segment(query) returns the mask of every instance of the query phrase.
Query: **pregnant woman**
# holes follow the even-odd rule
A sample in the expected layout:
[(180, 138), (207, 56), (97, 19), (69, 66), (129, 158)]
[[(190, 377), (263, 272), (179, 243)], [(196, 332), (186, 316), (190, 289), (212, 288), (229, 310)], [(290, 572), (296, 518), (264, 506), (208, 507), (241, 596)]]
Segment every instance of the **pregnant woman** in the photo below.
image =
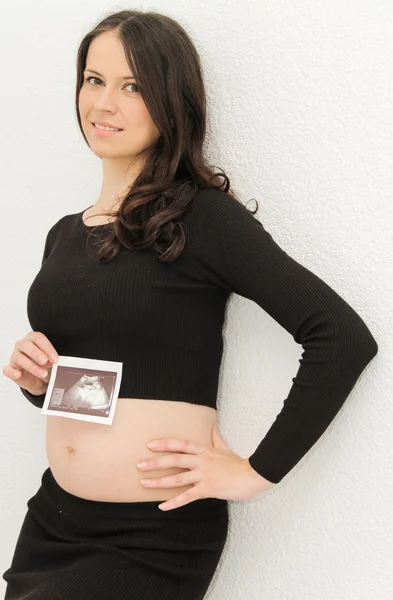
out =
[[(75, 214), (64, 213), (47, 233), (42, 264), (28, 292), (28, 316), (32, 329), (15, 347), (3, 372), (37, 408), (43, 405), (52, 366), (60, 355), (122, 362), (124, 369), (112, 426), (47, 415), (47, 454), (49, 463), (36, 494), (30, 499), (10, 567), (2, 574), (7, 584), (5, 600), (93, 599), (98, 600), (203, 600), (219, 562), (228, 532), (228, 500), (249, 499), (279, 483), (317, 441), (335, 417), (367, 364), (377, 354), (377, 343), (362, 319), (332, 288), (282, 250), (262, 224), (231, 192), (227, 175), (224, 190), (204, 158), (203, 147), (206, 126), (205, 93), (198, 52), (184, 30), (175, 20), (157, 13), (126, 10), (109, 15), (84, 37), (78, 50), (76, 112), (82, 134), (92, 152), (102, 159), (103, 177), (101, 192), (95, 204)], [(254, 452), (248, 458), (233, 453), (217, 431), (216, 403), (223, 344), (222, 332), (228, 299), (233, 292), (254, 301), (294, 337), (304, 350), (300, 366), (280, 413)]]

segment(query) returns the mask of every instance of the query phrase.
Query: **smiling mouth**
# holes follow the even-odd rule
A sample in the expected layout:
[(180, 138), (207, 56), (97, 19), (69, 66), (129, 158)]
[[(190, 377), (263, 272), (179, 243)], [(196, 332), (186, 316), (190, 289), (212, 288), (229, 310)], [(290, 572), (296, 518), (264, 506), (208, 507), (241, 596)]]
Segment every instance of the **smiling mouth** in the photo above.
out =
[(101, 131), (106, 131), (119, 132), (124, 130), (122, 129), (117, 128), (115, 129), (110, 129), (99, 127), (97, 127), (95, 123), (92, 123), (93, 127), (98, 130)]

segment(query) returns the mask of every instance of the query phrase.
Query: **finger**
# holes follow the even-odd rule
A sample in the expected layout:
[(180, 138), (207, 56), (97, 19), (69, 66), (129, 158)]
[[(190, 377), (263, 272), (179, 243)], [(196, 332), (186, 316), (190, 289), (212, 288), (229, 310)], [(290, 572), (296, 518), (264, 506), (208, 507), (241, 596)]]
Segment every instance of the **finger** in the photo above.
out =
[(166, 488), (179, 487), (196, 484), (200, 482), (201, 478), (196, 469), (191, 471), (188, 471), (169, 476), (165, 476), (160, 478), (146, 479), (141, 479), (141, 483), (144, 487), (159, 488)]
[[(21, 350), (25, 352), (24, 347), (31, 350), (35, 349), (35, 354), (42, 354), (53, 363), (57, 361), (59, 357), (54, 347), (49, 340), (43, 333), (35, 331), (30, 332), (23, 338), (16, 343), (21, 346)], [(33, 359), (36, 360), (35, 355), (31, 354)], [(38, 349), (33, 348), (34, 346)], [(30, 354), (28, 351), (27, 354)]]
[[(168, 439), (155, 440), (149, 443), (148, 445), (151, 450), (158, 451), (175, 451), (182, 452), (190, 454), (199, 454), (205, 452), (207, 449), (207, 447), (201, 444), (188, 440), (172, 438), (166, 438)], [(151, 446), (152, 442), (156, 445)]]
[[(49, 346), (45, 343), (46, 337), (36, 332), (32, 332), (38, 335), (33, 339), (31, 339), (28, 334), (25, 338), (17, 341), (15, 345), (15, 351), (27, 356), (29, 359), (42, 366), (52, 366), (55, 356), (48, 356), (45, 351), (41, 350), (43, 346), (46, 350)], [(49, 352), (51, 352), (51, 344), (49, 347)], [(38, 347), (36, 343), (40, 344)], [(11, 358), (17, 362), (13, 357)]]
[(17, 350), (12, 353), (10, 361), (10, 367), (13, 369), (22, 369), (36, 376), (41, 379), (47, 376), (48, 373), (45, 365), (42, 367), (32, 360), (26, 355), (18, 350)]
[(159, 469), (165, 469), (173, 467), (184, 468), (188, 469), (193, 468), (199, 465), (199, 460), (195, 455), (181, 454), (167, 454), (169, 455), (162, 456), (155, 458), (148, 459), (144, 461), (137, 463), (137, 467), (141, 470), (145, 471)]
[(157, 506), (162, 510), (169, 510), (174, 509), (187, 504), (193, 501), (204, 498), (204, 496), (199, 494), (199, 486), (194, 486), (194, 487), (179, 495)]
[(13, 367), (9, 364), (4, 366), (2, 371), (4, 375), (14, 380), (17, 380), (23, 374), (19, 370)]

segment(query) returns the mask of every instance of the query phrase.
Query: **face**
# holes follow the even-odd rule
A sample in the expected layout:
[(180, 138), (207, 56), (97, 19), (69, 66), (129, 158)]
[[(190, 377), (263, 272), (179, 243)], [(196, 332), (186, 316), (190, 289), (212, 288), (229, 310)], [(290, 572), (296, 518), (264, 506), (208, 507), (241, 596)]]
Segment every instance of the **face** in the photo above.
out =
[[(160, 136), (160, 132), (151, 118), (129, 66), (121, 43), (112, 32), (106, 32), (93, 39), (89, 47), (86, 62), (86, 67), (83, 75), (84, 79), (79, 96), (79, 108), (83, 131), (93, 152), (101, 158), (129, 159), (154, 144)], [(93, 124), (96, 120), (108, 122), (122, 131), (105, 136), (99, 136)], [(90, 69), (100, 73), (92, 73)]]

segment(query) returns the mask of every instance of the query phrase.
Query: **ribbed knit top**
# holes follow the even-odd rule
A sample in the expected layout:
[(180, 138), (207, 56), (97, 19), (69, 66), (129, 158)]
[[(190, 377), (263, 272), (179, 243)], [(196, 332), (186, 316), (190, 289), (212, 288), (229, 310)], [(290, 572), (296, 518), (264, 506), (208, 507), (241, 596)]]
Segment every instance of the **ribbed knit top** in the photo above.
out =
[[(228, 298), (234, 293), (254, 301), (288, 332), (303, 348), (298, 370), (279, 414), (249, 459), (251, 466), (270, 482), (277, 483), (290, 471), (322, 435), (340, 409), (365, 367), (377, 353), (377, 343), (359, 314), (322, 279), (288, 255), (244, 204), (222, 190), (198, 190), (191, 206), (182, 219), (187, 243), (180, 257), (171, 263), (161, 263), (152, 250), (130, 251), (123, 246), (118, 256), (107, 262), (98, 261), (87, 238), (90, 228), (82, 220), (83, 212), (63, 216), (52, 226), (47, 234), (41, 268), (30, 286), (27, 301), (27, 313), (32, 330), (43, 332), (61, 355), (123, 362), (119, 397), (171, 400), (199, 404), (215, 408), (223, 348), (223, 327)], [(21, 388), (22, 392), (35, 406), (42, 407), (45, 395), (35, 396)], [(111, 227), (110, 222), (97, 228)]]

